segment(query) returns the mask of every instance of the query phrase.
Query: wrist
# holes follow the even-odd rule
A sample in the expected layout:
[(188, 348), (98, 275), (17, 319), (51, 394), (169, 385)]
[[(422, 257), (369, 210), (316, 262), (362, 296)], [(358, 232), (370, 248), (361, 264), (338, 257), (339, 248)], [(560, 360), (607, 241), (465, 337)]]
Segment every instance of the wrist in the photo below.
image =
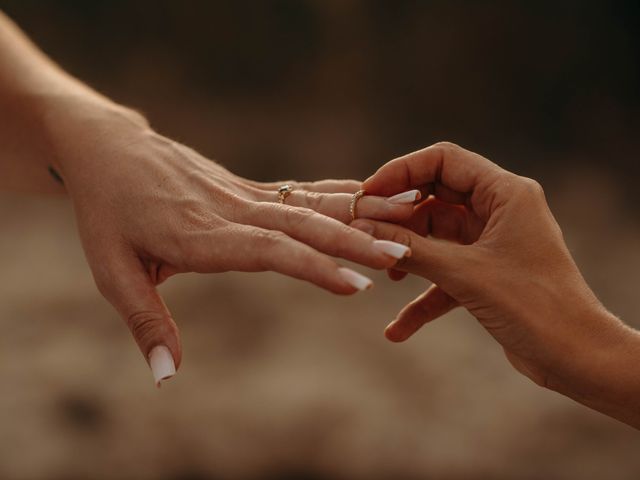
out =
[(147, 134), (151, 131), (149, 124), (144, 116), (132, 109), (115, 103), (97, 94), (93, 95), (82, 94), (56, 95), (35, 99), (32, 111), (35, 111), (39, 130), (50, 155), (48, 160), (51, 166), (66, 179), (71, 169), (79, 168), (81, 164), (91, 161), (92, 155), (105, 146), (130, 143)]
[[(555, 368), (551, 368), (548, 377), (547, 387), (594, 409), (629, 423), (638, 423), (640, 418), (629, 418), (630, 404), (640, 408), (640, 376), (634, 366), (640, 362), (640, 333), (623, 324), (620, 320), (600, 306), (582, 318), (583, 330), (574, 337)], [(636, 407), (631, 411), (640, 411)]]

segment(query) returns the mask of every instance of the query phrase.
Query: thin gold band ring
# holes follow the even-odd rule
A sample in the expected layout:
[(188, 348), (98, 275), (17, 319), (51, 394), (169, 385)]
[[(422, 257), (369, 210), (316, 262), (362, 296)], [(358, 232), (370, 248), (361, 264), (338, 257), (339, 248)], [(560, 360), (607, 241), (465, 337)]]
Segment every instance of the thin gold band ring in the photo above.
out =
[(359, 190), (353, 194), (349, 207), (349, 212), (352, 220), (356, 219), (357, 210), (356, 212), (358, 201), (365, 195), (365, 191), (363, 190)]

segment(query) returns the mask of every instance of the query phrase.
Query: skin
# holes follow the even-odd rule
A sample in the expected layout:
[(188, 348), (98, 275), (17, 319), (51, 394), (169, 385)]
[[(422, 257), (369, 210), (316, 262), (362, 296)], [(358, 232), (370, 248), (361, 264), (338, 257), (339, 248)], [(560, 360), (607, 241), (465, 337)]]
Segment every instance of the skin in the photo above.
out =
[[(66, 194), (71, 198), (87, 259), (99, 289), (127, 322), (145, 358), (155, 345), (167, 345), (178, 367), (182, 354), (177, 327), (155, 287), (175, 273), (271, 270), (308, 281), (337, 294), (351, 294), (357, 290), (344, 280), (332, 255), (375, 268), (387, 268), (393, 280), (412, 272), (433, 281), (431, 288), (404, 308), (385, 332), (391, 341), (404, 341), (425, 324), (459, 306), (466, 307), (498, 342), (516, 369), (540, 385), (556, 391), (640, 429), (640, 376), (630, 366), (640, 362), (640, 334), (607, 312), (588, 287), (568, 251), (539, 183), (507, 172), (485, 158), (445, 142), (391, 161), (362, 184), (368, 195), (358, 202), (359, 216), (377, 220), (356, 220), (348, 228), (350, 195), (362, 187), (359, 182), (330, 180), (310, 183), (287, 182), (296, 187), (284, 206), (277, 203), (276, 189), (284, 182), (262, 183), (241, 178), (190, 149), (155, 132), (143, 116), (104, 97), (63, 72), (32, 45), (12, 22), (0, 13), (0, 165), (0, 188)], [(412, 254), (398, 262), (374, 247), (375, 237), (410, 245)], [(420, 189), (425, 200), (415, 205), (393, 205), (385, 198), (410, 189)], [(64, 186), (54, 180), (47, 170), (50, 164), (61, 174)]]
[(412, 256), (401, 260), (392, 271), (392, 277), (400, 278), (406, 273), (416, 274), (434, 282), (427, 291), (407, 305), (386, 329), (386, 336), (397, 343), (406, 340), (425, 324), (459, 306), (466, 308), (500, 344), (514, 367), (538, 384), (566, 395), (590, 407), (640, 429), (640, 373), (628, 366), (640, 364), (640, 334), (609, 313), (589, 288), (566, 247), (561, 230), (548, 207), (543, 190), (537, 182), (508, 172), (485, 158), (450, 143), (440, 143), (389, 162), (363, 183), (363, 188), (371, 195), (388, 195), (414, 188), (420, 189), (425, 200), (416, 204), (411, 218), (399, 225), (383, 221), (357, 219), (351, 225), (378, 238), (391, 240), (411, 246)]
[[(351, 295), (357, 291), (340, 273), (339, 265), (332, 257), (339, 257), (378, 269), (392, 267), (397, 260), (377, 249), (374, 237), (344, 224), (351, 220), (348, 207), (353, 193), (362, 187), (360, 182), (331, 180), (309, 183), (287, 182), (295, 187), (285, 204), (278, 204), (277, 188), (285, 182), (261, 183), (241, 178), (189, 148), (155, 132), (140, 113), (109, 100), (63, 72), (41, 53), (7, 17), (0, 15), (0, 139), (0, 188), (66, 194), (73, 204), (85, 253), (100, 292), (111, 302), (128, 325), (145, 358), (156, 345), (168, 346), (177, 368), (182, 358), (178, 329), (155, 287), (174, 274), (185, 272), (274, 271), (309, 282), (337, 294)], [(380, 197), (369, 197), (358, 204), (360, 214), (398, 221), (410, 217), (413, 205), (395, 205)], [(61, 176), (65, 185), (55, 181), (48, 171), (51, 164)]]

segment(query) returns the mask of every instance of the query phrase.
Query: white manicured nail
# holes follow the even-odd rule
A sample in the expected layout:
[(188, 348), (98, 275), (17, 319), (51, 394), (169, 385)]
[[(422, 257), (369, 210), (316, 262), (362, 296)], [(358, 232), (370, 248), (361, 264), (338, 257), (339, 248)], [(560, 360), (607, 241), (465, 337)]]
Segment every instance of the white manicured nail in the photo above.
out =
[(355, 271), (341, 266), (338, 270), (343, 279), (355, 288), (362, 291), (371, 288), (373, 284), (372, 280), (365, 276)]
[(388, 198), (387, 201), (393, 204), (403, 204), (412, 203), (420, 198), (421, 194), (419, 190), (412, 190), (400, 193)]
[(165, 380), (175, 375), (176, 371), (174, 361), (170, 350), (165, 345), (158, 345), (152, 349), (149, 355), (149, 362), (156, 385), (159, 389), (162, 380)]
[(408, 255), (410, 251), (409, 247), (403, 244), (398, 243), (386, 240), (377, 240), (373, 242), (373, 247), (385, 254), (397, 259), (400, 259)]

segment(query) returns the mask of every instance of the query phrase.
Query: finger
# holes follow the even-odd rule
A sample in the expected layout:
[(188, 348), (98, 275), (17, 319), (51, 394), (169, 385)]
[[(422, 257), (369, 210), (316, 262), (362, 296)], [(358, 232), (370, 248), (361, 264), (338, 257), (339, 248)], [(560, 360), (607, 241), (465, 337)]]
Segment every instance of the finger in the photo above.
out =
[(111, 253), (106, 261), (99, 262), (99, 266), (92, 265), (96, 282), (100, 291), (111, 304), (115, 307), (127, 324), (142, 353), (150, 365), (157, 387), (163, 381), (174, 375), (181, 362), (181, 349), (179, 331), (166, 306), (157, 291), (142, 263), (134, 252), (124, 248)]
[(444, 186), (449, 193), (454, 192), (463, 195), (470, 195), (470, 201), (474, 209), (485, 220), (489, 217), (492, 208), (497, 206), (496, 200), (508, 196), (511, 180), (515, 177), (485, 158), (450, 143), (439, 143), (421, 150), (393, 160), (383, 166), (371, 177), (363, 183), (363, 189), (374, 195), (387, 196), (403, 191), (431, 184)]
[(373, 284), (370, 279), (352, 270), (340, 266), (334, 260), (311, 247), (292, 238), (280, 231), (269, 230), (250, 225), (230, 224), (224, 227), (201, 233), (191, 239), (189, 246), (190, 253), (184, 269), (201, 273), (232, 271), (256, 272), (272, 271), (310, 282), (334, 293), (347, 295), (370, 288)]
[(250, 182), (255, 186), (264, 190), (276, 192), (281, 185), (290, 185), (295, 190), (299, 190), (322, 193), (354, 193), (362, 188), (362, 182), (354, 180), (343, 180), (328, 179), (312, 182), (301, 182), (293, 180), (276, 182)]
[(436, 285), (432, 285), (429, 289), (403, 308), (396, 319), (388, 325), (385, 331), (385, 335), (390, 341), (397, 342), (405, 341), (425, 324), (447, 313), (458, 306), (458, 302)]
[[(414, 190), (399, 201), (384, 197), (364, 195), (356, 202), (354, 214), (356, 218), (370, 218), (397, 223), (405, 221), (413, 214), (413, 204), (420, 196), (420, 191)], [(354, 195), (338, 193), (332, 194), (303, 191), (293, 191), (286, 199), (286, 204), (299, 207), (307, 208), (336, 219), (344, 223), (348, 223), (352, 220), (350, 206)]]
[(430, 196), (434, 196), (441, 200), (451, 204), (466, 205), (469, 203), (469, 194), (458, 192), (438, 183), (428, 183), (416, 187), (421, 193), (423, 198), (429, 198)]
[(388, 240), (406, 245), (411, 248), (411, 255), (400, 259), (393, 268), (410, 273), (419, 275), (443, 286), (448, 285), (451, 280), (458, 284), (462, 264), (465, 260), (465, 247), (421, 236), (406, 228), (398, 225), (371, 220), (358, 219), (351, 223), (352, 227), (361, 230), (378, 239)]
[(387, 269), (387, 274), (389, 278), (393, 281), (400, 281), (405, 278), (408, 274), (409, 273), (405, 272), (391, 268), (392, 269)]
[(437, 238), (451, 241), (466, 245), (476, 242), (483, 230), (485, 225), (475, 213), (462, 205), (455, 205), (442, 201), (437, 198), (432, 197), (415, 207), (413, 214), (403, 225), (421, 236), (430, 235)]
[(352, 228), (334, 219), (308, 209), (269, 203), (254, 203), (239, 216), (237, 221), (262, 228), (281, 232), (320, 251), (329, 255), (343, 258), (377, 269), (388, 268), (396, 264), (398, 259), (410, 254), (410, 249), (403, 245), (381, 242), (363, 232)]
[[(432, 235), (434, 237), (465, 244), (473, 243), (478, 239), (484, 227), (484, 223), (472, 212), (460, 205), (453, 205), (431, 196), (414, 208), (414, 213), (408, 221), (404, 222), (403, 226), (422, 236)], [(408, 273), (395, 269), (389, 269), (387, 273), (391, 280), (398, 281), (403, 279)]]

